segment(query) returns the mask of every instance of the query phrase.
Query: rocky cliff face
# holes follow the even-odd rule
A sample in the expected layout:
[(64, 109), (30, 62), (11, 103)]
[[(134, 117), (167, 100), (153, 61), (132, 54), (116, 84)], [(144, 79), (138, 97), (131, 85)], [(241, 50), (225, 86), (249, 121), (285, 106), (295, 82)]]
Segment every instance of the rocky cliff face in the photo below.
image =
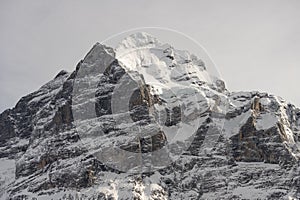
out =
[(70, 73), (62, 71), (52, 80), (36, 91), (22, 98), (14, 108), (4, 111), (0, 116), (0, 199), (196, 199), (300, 199), (299, 141), (300, 131), (300, 110), (276, 96), (258, 92), (246, 92), (232, 93), (226, 90), (224, 82), (209, 75), (204, 64), (201, 60), (185, 51), (177, 50), (167, 44), (163, 44), (153, 37), (143, 33), (137, 33), (123, 40), (115, 50), (97, 43), (83, 60), (79, 62), (74, 72)]

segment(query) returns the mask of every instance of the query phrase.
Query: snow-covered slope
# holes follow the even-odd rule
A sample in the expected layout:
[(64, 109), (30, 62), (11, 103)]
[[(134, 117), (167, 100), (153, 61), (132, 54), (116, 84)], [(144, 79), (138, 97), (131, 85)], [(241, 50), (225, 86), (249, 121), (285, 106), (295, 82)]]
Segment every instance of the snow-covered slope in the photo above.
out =
[(136, 33), (125, 38), (115, 49), (97, 43), (77, 66), (73, 73), (62, 71), (51, 81), (35, 92), (22, 98), (14, 108), (4, 111), (0, 116), (0, 199), (189, 199), (300, 199), (299, 142), (300, 130), (300, 110), (276, 96), (258, 92), (245, 92), (231, 93), (227, 91), (223, 81), (208, 74), (205, 64), (200, 59), (186, 51), (178, 50), (168, 44), (163, 43), (147, 33)]

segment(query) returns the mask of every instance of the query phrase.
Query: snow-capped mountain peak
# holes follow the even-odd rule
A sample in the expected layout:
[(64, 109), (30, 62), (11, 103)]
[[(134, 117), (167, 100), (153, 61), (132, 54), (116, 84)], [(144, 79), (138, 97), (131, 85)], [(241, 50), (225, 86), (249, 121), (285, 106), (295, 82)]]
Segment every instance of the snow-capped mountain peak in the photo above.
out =
[(136, 33), (122, 40), (115, 48), (96, 43), (72, 73), (62, 71), (52, 80), (33, 93), (21, 98), (14, 108), (7, 110), (0, 114), (0, 200), (81, 199), (87, 200), (98, 199), (158, 199), (273, 199), (300, 199), (300, 169), (299, 165), (300, 153), (300, 109), (273, 95), (257, 92), (228, 92), (221, 80), (210, 75), (200, 58), (159, 41), (154, 37), (146, 33)]

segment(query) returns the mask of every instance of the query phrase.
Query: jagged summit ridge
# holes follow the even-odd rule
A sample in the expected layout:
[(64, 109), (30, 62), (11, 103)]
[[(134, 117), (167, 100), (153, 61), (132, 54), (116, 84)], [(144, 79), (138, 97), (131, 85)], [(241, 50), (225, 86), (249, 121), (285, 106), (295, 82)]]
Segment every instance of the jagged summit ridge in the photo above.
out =
[(122, 58), (124, 55), (129, 54), (136, 51), (140, 51), (147, 50), (151, 49), (153, 54), (156, 50), (157, 51), (163, 50), (163, 53), (169, 58), (173, 60), (175, 60), (181, 64), (186, 63), (193, 61), (194, 61), (196, 65), (203, 67), (204, 67), (204, 63), (194, 55), (185, 50), (178, 50), (173, 48), (170, 44), (164, 43), (160, 41), (155, 37), (147, 33), (143, 32), (139, 32), (130, 35), (122, 40), (117, 46), (115, 50), (117, 54), (117, 58)]
[(144, 76), (146, 83), (167, 84), (172, 88), (172, 84), (177, 83), (189, 86), (190, 84), (195, 85), (207, 84), (213, 87), (223, 91), (226, 89), (223, 81), (216, 77), (210, 75), (207, 70), (203, 61), (187, 51), (176, 49), (169, 44), (161, 42), (153, 36), (143, 32), (133, 34), (123, 39), (115, 49), (116, 57), (120, 63), (122, 63), (124, 67), (127, 71), (137, 71)]
[(116, 49), (121, 50), (126, 50), (134, 48), (141, 48), (149, 46), (153, 47), (155, 46), (162, 45), (162, 44), (157, 38), (152, 35), (145, 32), (138, 32), (133, 34), (132, 34), (125, 38), (117, 45)]

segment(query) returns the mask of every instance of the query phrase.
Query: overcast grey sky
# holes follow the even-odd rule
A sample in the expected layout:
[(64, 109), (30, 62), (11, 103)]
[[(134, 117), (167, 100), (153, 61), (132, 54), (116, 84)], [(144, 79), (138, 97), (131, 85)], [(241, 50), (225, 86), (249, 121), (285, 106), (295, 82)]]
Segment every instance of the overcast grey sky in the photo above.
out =
[(25, 1), (1, 0), (0, 5), (0, 95), (0, 111), (15, 105), (19, 98), (37, 89), (43, 84), (51, 79), (62, 69), (70, 71), (74, 70), (77, 63), (86, 54), (93, 44), (119, 32), (133, 28), (147, 26), (166, 27), (180, 31), (192, 37), (205, 47), (216, 64), (230, 91), (248, 90), (256, 90), (265, 91), (278, 95), (295, 104), (300, 106), (299, 78), (300, 72), (300, 0), (209, 0), (205, 1), (197, 0), (184, 0), (180, 1), (168, 0), (137, 0), (77, 1), (73, 0)]

